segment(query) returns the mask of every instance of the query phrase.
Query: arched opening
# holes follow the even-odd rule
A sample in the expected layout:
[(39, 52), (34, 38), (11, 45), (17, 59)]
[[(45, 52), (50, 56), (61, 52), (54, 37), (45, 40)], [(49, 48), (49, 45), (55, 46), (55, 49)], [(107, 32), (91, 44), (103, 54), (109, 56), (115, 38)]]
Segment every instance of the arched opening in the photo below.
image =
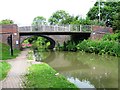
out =
[(44, 43), (41, 44), (44, 44), (45, 43), (49, 41), (50, 43), (50, 45), (46, 48), (51, 49), (53, 49), (55, 46), (55, 41), (51, 38), (47, 36), (43, 35), (32, 35), (30, 36), (21, 36), (20, 39), (20, 47), (22, 50), (22, 44), (25, 40), (29, 39), (28, 43), (29, 41), (29, 43), (27, 47), (29, 47), (30, 44), (30, 47), (32, 43), (32, 39), (30, 42), (30, 38), (42, 37), (46, 39), (44, 42)]

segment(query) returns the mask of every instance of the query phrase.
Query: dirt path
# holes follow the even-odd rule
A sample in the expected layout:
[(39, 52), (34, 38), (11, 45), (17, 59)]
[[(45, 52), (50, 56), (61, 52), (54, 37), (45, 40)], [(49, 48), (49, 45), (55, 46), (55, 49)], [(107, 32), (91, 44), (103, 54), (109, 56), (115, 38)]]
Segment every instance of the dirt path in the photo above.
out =
[(22, 82), (24, 78), (24, 76), (27, 72), (27, 69), (30, 65), (29, 61), (28, 63), (27, 60), (26, 56), (29, 50), (25, 50), (23, 51), (22, 51), (20, 55), (15, 59), (11, 60), (7, 60), (9, 64), (10, 62), (11, 66), (11, 69), (8, 74), (5, 80), (1, 81), (1, 84), (2, 88), (22, 88)]

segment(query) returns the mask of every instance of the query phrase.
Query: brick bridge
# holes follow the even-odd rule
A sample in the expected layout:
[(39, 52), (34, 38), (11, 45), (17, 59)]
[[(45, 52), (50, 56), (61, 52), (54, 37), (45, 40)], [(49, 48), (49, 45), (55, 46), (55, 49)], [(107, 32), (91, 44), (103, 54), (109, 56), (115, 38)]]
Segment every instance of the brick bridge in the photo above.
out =
[(29, 26), (19, 27), (15, 24), (12, 25), (0, 25), (0, 42), (6, 43), (7, 45), (7, 40), (8, 36), (12, 34), (12, 40), (13, 38), (12, 42), (13, 41), (12, 43), (14, 48), (20, 48), (21, 46), (21, 44), (25, 39), (30, 38), (30, 37), (35, 35), (40, 36), (46, 38), (50, 41), (51, 45), (51, 49), (52, 48), (56, 45), (55, 44), (59, 42), (61, 44), (65, 41), (69, 40), (71, 35), (73, 37), (76, 39), (86, 39), (90, 37), (93, 39), (97, 38), (101, 38), (104, 34), (108, 32), (112, 33), (112, 29), (107, 27), (94, 26), (88, 25), (70, 25), (60, 26), (54, 25), (56, 26), (50, 25), (45, 25), (33, 26)]

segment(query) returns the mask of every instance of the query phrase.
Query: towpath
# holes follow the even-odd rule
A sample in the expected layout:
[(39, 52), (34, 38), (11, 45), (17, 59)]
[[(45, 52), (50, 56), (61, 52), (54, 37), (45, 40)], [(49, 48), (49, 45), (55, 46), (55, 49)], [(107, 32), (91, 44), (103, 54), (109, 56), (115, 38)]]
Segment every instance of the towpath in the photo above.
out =
[(25, 50), (20, 52), (22, 53), (16, 58), (11, 60), (7, 60), (8, 64), (9, 62), (11, 66), (11, 68), (6, 78), (7, 79), (5, 79), (2, 81), (0, 81), (0, 87), (1, 85), (0, 89), (5, 88), (23, 88), (22, 84), (24, 79), (24, 75), (27, 73), (27, 69), (30, 65), (31, 64), (27, 61), (27, 57), (26, 57), (29, 50)]

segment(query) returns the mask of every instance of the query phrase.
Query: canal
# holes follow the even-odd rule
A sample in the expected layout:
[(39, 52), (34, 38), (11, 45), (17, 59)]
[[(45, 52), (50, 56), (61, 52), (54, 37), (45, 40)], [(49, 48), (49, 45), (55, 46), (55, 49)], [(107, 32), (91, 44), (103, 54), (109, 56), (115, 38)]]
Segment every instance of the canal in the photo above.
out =
[(61, 74), (65, 76), (70, 82), (74, 83), (77, 87), (82, 88), (93, 88), (95, 90), (95, 88), (118, 88), (118, 59), (120, 59), (120, 58), (115, 57), (106, 55), (100, 55), (92, 54), (81, 52), (66, 52), (60, 51), (62, 52), (54, 51), (50, 52), (39, 52), (40, 56), (40, 60), (47, 63), (57, 71)]

